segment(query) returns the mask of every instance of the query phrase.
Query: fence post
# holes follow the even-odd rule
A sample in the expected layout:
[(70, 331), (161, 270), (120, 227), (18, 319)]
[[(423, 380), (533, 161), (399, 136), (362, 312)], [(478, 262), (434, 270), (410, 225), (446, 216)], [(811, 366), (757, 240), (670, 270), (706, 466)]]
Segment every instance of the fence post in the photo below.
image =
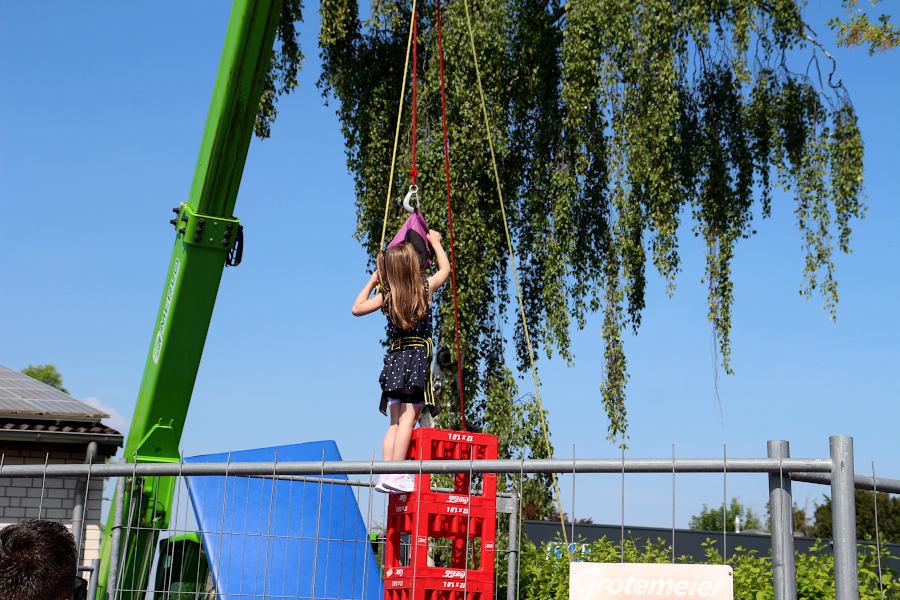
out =
[[(82, 546), (84, 522), (84, 505), (89, 496), (89, 492), (88, 487), (90, 483), (88, 478), (83, 478), (76, 481), (74, 503), (72, 517), (72, 533), (76, 543), (77, 564), (81, 566), (82, 558)], [(85, 460), (85, 464), (93, 464), (97, 451), (97, 443), (93, 441), (88, 444)]]
[(510, 493), (511, 504), (513, 509), (509, 515), (508, 540), (508, 546), (507, 561), (508, 565), (507, 576), (507, 600), (516, 600), (517, 571), (519, 550), (518, 541), (518, 515), (520, 499), (517, 490), (512, 489)]
[(831, 458), (833, 462), (831, 479), (833, 544), (836, 600), (858, 600), (857, 546), (856, 529), (853, 439), (848, 436), (831, 436), (829, 440)]
[(99, 574), (100, 559), (96, 558), (91, 561), (91, 569), (92, 569), (88, 584), (86, 600), (96, 600), (96, 596)]
[[(793, 513), (792, 490), (790, 477), (782, 472), (769, 473), (769, 500), (774, 596), (776, 600), (796, 600), (796, 586), (793, 529)], [(784, 459), (790, 457), (789, 442), (784, 440), (768, 440), (767, 445), (767, 456), (771, 458)]]
[(109, 566), (107, 580), (107, 598), (110, 600), (115, 600), (117, 582), (121, 532), (124, 514), (125, 483), (126, 477), (119, 477), (116, 484), (116, 492), (114, 496), (113, 503), (114, 516), (111, 534), (111, 551), (109, 557)]

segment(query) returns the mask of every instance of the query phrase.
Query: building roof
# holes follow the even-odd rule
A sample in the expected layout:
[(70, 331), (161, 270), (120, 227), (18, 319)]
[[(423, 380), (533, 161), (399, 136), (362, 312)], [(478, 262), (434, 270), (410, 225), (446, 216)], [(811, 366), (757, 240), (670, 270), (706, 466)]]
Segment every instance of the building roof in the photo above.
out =
[(19, 372), (0, 365), (0, 441), (44, 444), (50, 442), (56, 443), (83, 444), (98, 442), (106, 455), (115, 453), (115, 448), (122, 445), (123, 437), (121, 433), (105, 425), (102, 420), (109, 417), (107, 413), (76, 399), (65, 393)]
[(113, 436), (121, 435), (118, 431), (101, 423), (70, 422), (60, 421), (45, 421), (10, 419), (0, 417), (0, 432), (14, 432), (27, 431), (49, 433), (86, 434)]
[(90, 422), (98, 422), (109, 415), (51, 386), (36, 380), (22, 373), (0, 365), (0, 418), (77, 421)]

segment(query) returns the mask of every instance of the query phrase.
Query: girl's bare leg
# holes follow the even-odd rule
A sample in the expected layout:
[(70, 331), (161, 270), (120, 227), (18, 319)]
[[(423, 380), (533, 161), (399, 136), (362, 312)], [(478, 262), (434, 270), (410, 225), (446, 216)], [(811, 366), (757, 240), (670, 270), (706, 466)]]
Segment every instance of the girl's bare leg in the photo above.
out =
[(393, 451), (400, 418), (400, 408), (402, 405), (396, 403), (389, 406), (389, 416), (390, 420), (388, 428), (383, 441), (383, 460), (388, 461), (393, 460)]
[(394, 435), (393, 448), (391, 457), (385, 460), (405, 460), (410, 443), (411, 435), (419, 415), (421, 408), (409, 403), (401, 403), (392, 407), (398, 409), (399, 420)]

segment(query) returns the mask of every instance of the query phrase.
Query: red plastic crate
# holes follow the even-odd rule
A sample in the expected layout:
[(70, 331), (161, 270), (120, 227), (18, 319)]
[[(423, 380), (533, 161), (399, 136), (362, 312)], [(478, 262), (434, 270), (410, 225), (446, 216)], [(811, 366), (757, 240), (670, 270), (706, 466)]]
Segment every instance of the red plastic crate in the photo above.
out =
[[(392, 494), (389, 498), (384, 562), (385, 600), (491, 600), (493, 594), (496, 524), (496, 474), (484, 474), (479, 489), (472, 495), (469, 472), (460, 472), (455, 475), (452, 493), (431, 490), (430, 474), (415, 474), (416, 490), (405, 494)], [(408, 458), (412, 460), (451, 460), (470, 461), (497, 459), (498, 439), (492, 435), (423, 428), (414, 430)], [(448, 540), (450, 545), (450, 566), (428, 567), (428, 538)], [(408, 534), (411, 545), (407, 564), (401, 564), (401, 537)], [(467, 549), (477, 558), (477, 569), (466, 569), (468, 562)]]
[(435, 460), (452, 459), (462, 460), (475, 459), (496, 459), (498, 451), (498, 439), (494, 435), (479, 433), (463, 432), (431, 428), (418, 428), (413, 431), (408, 455), (409, 459)]
[[(449, 460), (474, 461), (496, 459), (498, 455), (498, 439), (494, 435), (427, 428), (417, 428), (413, 433), (409, 450), (407, 456), (408, 460)], [(472, 490), (469, 485), (470, 477), (468, 472), (463, 471), (456, 474), (453, 488), (455, 494), (464, 494), (472, 497), (471, 504), (478, 504), (496, 506), (496, 474), (482, 474), (480, 488)], [(441, 501), (445, 493), (432, 491), (431, 474), (415, 474), (415, 488), (418, 493), (432, 501)]]
[[(491, 516), (468, 516), (415, 513), (395, 514), (388, 519), (384, 560), (385, 569), (405, 569), (423, 577), (437, 577), (444, 568), (468, 570), (468, 580), (492, 581), (494, 577), (494, 564), (496, 532), (496, 520)], [(450, 566), (428, 567), (428, 538), (448, 540), (451, 546), (451, 562)], [(401, 563), (400, 543), (402, 534), (409, 534), (410, 540), (415, 542), (410, 550), (408, 566)], [(477, 569), (467, 569), (467, 549), (479, 557)]]
[(414, 577), (404, 568), (401, 575), (393, 574), (385, 577), (385, 600), (492, 600), (494, 589), (493, 581), (476, 581), (465, 577), (465, 571), (456, 569), (445, 569), (442, 577)]
[(496, 515), (496, 498), (486, 498), (453, 493), (447, 494), (433, 493), (419, 494), (413, 492), (406, 494), (392, 494), (388, 504), (388, 518), (401, 514), (447, 515), (464, 517), (470, 515), (482, 518), (492, 517)]
[[(389, 499), (390, 504), (403, 503), (410, 494), (414, 494), (425, 501), (439, 503), (449, 502), (459, 504), (463, 502), (468, 505), (496, 509), (496, 474), (485, 474), (480, 476), (480, 485), (474, 484), (471, 495), (469, 492), (469, 477), (467, 473), (457, 473), (454, 480), (453, 491), (449, 492), (432, 489), (430, 474), (413, 474), (415, 485), (414, 491), (407, 494), (392, 494)], [(460, 497), (466, 499), (460, 502)]]

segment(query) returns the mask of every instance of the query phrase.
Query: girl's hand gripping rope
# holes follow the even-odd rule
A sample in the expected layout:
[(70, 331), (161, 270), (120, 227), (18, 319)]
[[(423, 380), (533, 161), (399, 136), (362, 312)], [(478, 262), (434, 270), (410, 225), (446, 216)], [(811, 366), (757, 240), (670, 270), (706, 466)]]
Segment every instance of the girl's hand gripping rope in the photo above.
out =
[(432, 293), (445, 284), (450, 275), (451, 269), (449, 260), (445, 251), (442, 245), (442, 235), (437, 231), (432, 229), (427, 233), (427, 238), (434, 251), (438, 269), (435, 273), (428, 278), (428, 282), (430, 291)]

